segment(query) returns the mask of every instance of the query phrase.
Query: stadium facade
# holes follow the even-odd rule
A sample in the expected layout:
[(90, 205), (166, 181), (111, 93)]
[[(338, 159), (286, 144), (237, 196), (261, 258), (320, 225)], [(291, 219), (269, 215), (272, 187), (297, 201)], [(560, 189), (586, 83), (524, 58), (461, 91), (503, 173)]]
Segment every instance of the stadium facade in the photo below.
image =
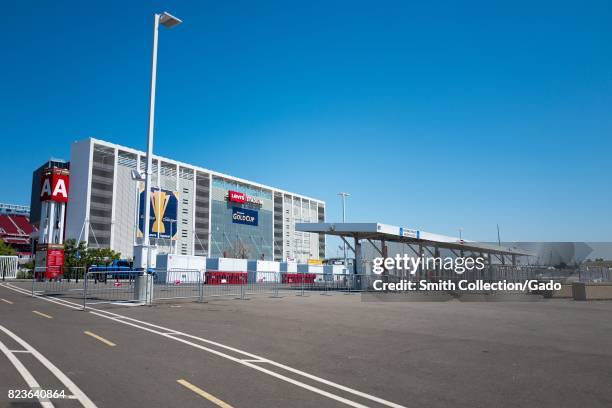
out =
[[(325, 235), (295, 231), (295, 222), (325, 222), (325, 205), (323, 201), (223, 174), (196, 166), (154, 155), (152, 173), (151, 241), (158, 246), (159, 251), (188, 255), (276, 260), (294, 259), (302, 263), (310, 259), (323, 259), (325, 255)], [(134, 179), (134, 170), (145, 171), (146, 157), (144, 152), (96, 139), (89, 138), (72, 143), (70, 163), (71, 176), (66, 221), (66, 238), (87, 241), (89, 246), (108, 247), (121, 253), (124, 258), (132, 258), (134, 245), (142, 239), (144, 183)]]

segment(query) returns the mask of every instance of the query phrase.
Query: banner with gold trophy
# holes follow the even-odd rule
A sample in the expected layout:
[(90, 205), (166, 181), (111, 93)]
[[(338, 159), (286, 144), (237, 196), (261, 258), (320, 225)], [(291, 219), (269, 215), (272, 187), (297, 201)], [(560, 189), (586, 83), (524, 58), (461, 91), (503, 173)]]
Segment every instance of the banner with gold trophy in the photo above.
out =
[[(176, 240), (178, 237), (178, 226), (177, 222), (178, 206), (178, 192), (155, 188), (151, 188), (149, 231), (149, 237)], [(137, 237), (143, 237), (145, 211), (144, 206), (145, 195), (144, 187), (141, 187), (139, 197), (138, 226)]]

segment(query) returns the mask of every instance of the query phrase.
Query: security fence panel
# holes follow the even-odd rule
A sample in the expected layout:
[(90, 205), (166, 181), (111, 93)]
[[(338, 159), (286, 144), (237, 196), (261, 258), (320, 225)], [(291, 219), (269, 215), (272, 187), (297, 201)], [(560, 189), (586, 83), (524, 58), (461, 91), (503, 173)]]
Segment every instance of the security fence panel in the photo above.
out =
[[(142, 300), (135, 289), (137, 278), (142, 275), (142, 271), (110, 270), (90, 270), (85, 276), (83, 294), (83, 302), (84, 308), (88, 305), (111, 303), (139, 302)], [(148, 294), (143, 298), (149, 299)], [(146, 290), (149, 290), (147, 285)]]
[(582, 267), (578, 272), (578, 281), (588, 283), (590, 282), (595, 283), (612, 282), (612, 268), (606, 267), (594, 267), (590, 266), (588, 267)]
[(18, 263), (18, 256), (0, 256), (0, 277), (3, 281), (7, 279), (14, 279), (17, 277)]
[(155, 270), (153, 274), (153, 295), (152, 300), (155, 301), (173, 299), (180, 299), (201, 298), (203, 289), (202, 284), (202, 278), (203, 274), (199, 270), (181, 269), (171, 269), (169, 270)]
[(226, 297), (229, 298), (245, 298), (244, 287), (248, 280), (248, 272), (232, 272), (213, 270), (207, 270), (205, 274), (203, 297), (208, 298)]
[(280, 272), (254, 271), (249, 271), (247, 274), (247, 281), (243, 293), (246, 295), (252, 295), (265, 294), (277, 296), (279, 293), (281, 281)]
[(35, 268), (32, 275), (32, 295), (41, 295), (52, 296), (75, 299), (81, 299), (83, 295), (84, 279), (86, 274), (84, 267), (52, 267), (48, 268)]

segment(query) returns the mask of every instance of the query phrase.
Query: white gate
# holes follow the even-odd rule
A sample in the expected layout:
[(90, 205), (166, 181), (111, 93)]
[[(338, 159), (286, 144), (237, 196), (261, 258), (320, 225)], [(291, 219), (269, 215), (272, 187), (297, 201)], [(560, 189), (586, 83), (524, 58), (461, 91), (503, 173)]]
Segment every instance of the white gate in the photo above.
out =
[(17, 274), (18, 266), (18, 256), (0, 256), (0, 279), (15, 279)]

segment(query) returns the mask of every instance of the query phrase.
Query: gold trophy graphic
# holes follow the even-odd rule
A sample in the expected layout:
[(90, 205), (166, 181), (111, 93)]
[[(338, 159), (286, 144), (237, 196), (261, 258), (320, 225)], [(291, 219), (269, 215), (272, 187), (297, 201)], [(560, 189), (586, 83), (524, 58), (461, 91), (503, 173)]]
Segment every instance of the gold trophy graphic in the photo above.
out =
[(155, 219), (152, 228), (152, 232), (161, 234), (165, 233), (165, 227), (163, 221), (163, 216), (165, 213), (170, 197), (164, 192), (159, 190), (152, 192), (151, 197), (151, 202), (153, 206), (153, 210)]

